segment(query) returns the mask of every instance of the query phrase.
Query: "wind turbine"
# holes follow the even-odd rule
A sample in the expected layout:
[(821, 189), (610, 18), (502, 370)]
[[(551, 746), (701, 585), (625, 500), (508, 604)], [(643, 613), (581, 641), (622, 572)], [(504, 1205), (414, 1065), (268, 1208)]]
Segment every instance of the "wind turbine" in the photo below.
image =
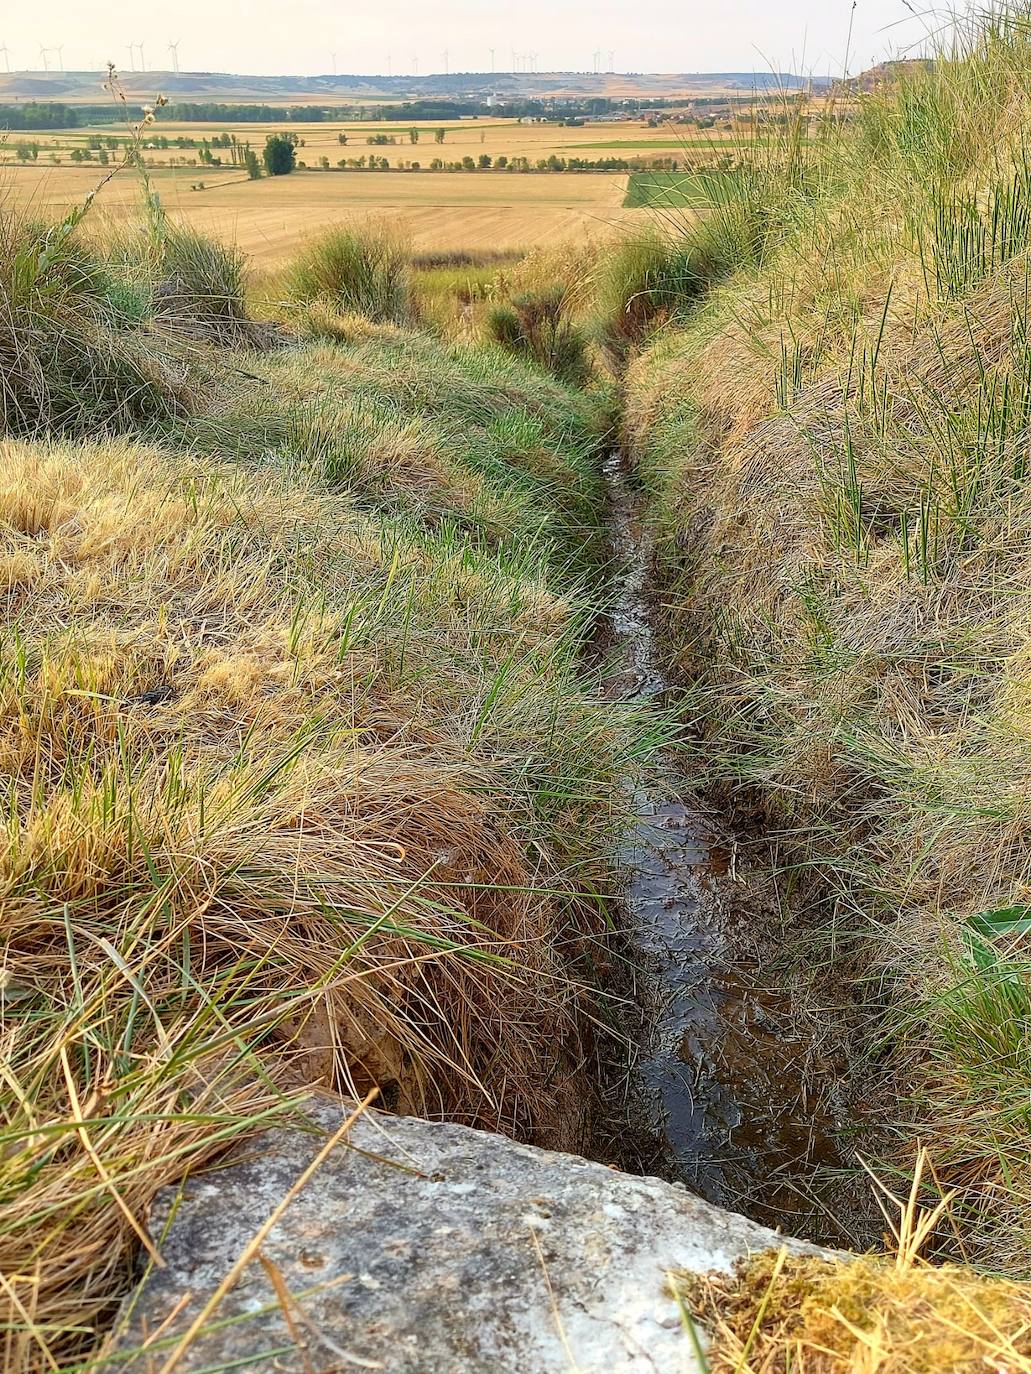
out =
[(139, 53), (140, 63), (140, 71), (146, 71), (144, 55), (144, 44), (141, 40), (136, 46)]
[(388, 78), (392, 78), (392, 53), (388, 53), (387, 70)]
[(609, 50), (608, 57), (608, 70), (610, 73), (614, 72), (614, 50)]
[(9, 50), (6, 44), (2, 44), (0, 47), (0, 53), (2, 53), (4, 58), (5, 66), (7, 73), (10, 73), (10, 69)]
[(445, 76), (449, 74), (449, 50), (445, 49), (443, 53), (444, 72)]
[(495, 71), (495, 49), (491, 47), (490, 51), (491, 63), (491, 68), (490, 68), (492, 75)]
[(63, 44), (61, 45), (57, 45), (52, 51), (56, 52), (58, 56), (59, 70), (63, 72), (64, 71), (63, 58)]
[(42, 44), (40, 44), (39, 51), (43, 66), (44, 71), (48, 72), (50, 70), (49, 65), (48, 54), (50, 50)]
[(337, 52), (333, 51), (331, 54), (331, 63), (332, 69), (331, 74), (335, 77), (337, 74)]
[(135, 62), (135, 45), (131, 43), (127, 45), (130, 57), (130, 67), (131, 71), (136, 71)]
[(178, 52), (180, 40), (175, 41), (169, 41), (168, 48), (172, 61), (172, 69), (174, 73), (178, 74), (180, 70)]

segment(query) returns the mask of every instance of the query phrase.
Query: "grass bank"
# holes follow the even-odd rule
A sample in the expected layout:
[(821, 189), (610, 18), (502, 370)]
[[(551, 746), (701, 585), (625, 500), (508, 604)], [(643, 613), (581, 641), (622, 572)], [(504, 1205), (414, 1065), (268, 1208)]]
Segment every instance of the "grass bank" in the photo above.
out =
[[(701, 300), (661, 327), (627, 373), (627, 437), (665, 535), (668, 602), (703, 774), (762, 810), (798, 872), (817, 875), (826, 894), (818, 927), (805, 930), (803, 961), (845, 978), (866, 1022), (866, 1044), (854, 1046), (856, 1089), (901, 1142), (891, 1159), (904, 1170), (917, 1139), (928, 1145), (940, 1190), (953, 1193), (946, 1241), (965, 1256), (1018, 1275), (1031, 1273), (1031, 1064), (1026, 1053), (1031, 1016), (1031, 847), (1028, 836), (1031, 515), (1027, 455), (1031, 394), (1028, 328), (1031, 233), (1029, 19), (1023, 6), (961, 35), (954, 51), (862, 100), (815, 138), (772, 133), (762, 156), (717, 217), (721, 241), (738, 245)], [(710, 221), (686, 242), (697, 249), (714, 230)]]
[(584, 1125), (578, 1078), (593, 944), (603, 933), (610, 839), (626, 805), (625, 780), (651, 748), (648, 723), (601, 700), (581, 673), (580, 649), (595, 612), (588, 581), (598, 555), (596, 456), (611, 419), (605, 393), (576, 393), (495, 348), (464, 349), (399, 326), (336, 313), (324, 300), (293, 316), (294, 333), (250, 321), (240, 258), (170, 234), (160, 220), (143, 243), (88, 244), (80, 224), (28, 225), (0, 209), (0, 355), (4, 359), (0, 449), (0, 747), (3, 781), (0, 1024), (3, 1046), (0, 1254), (3, 1367), (13, 1371), (72, 1366), (92, 1356), (128, 1283), (152, 1193), (291, 1106), (315, 1082), (359, 1095), (376, 1086), (387, 1106), (501, 1129), (522, 1139), (575, 1148)]

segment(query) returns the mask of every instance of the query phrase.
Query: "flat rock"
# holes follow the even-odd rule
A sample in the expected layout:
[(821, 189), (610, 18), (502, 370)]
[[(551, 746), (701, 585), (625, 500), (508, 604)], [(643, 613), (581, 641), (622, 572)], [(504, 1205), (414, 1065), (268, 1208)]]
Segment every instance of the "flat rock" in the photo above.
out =
[[(231, 1368), (270, 1374), (329, 1374), (330, 1370), (381, 1369), (397, 1374), (463, 1371), (578, 1371), (582, 1374), (699, 1370), (676, 1304), (665, 1287), (669, 1270), (725, 1271), (742, 1255), (786, 1243), (779, 1235), (661, 1181), (625, 1175), (579, 1158), (542, 1151), (469, 1128), (369, 1112), (363, 1115), (288, 1206), (253, 1258), (175, 1365), (177, 1374)], [(310, 1104), (311, 1129), (276, 1128), (248, 1144), (226, 1166), (158, 1196), (149, 1226), (167, 1267), (153, 1270), (125, 1307), (117, 1347), (118, 1368), (157, 1372), (240, 1255), (346, 1115), (341, 1102), (317, 1099)]]

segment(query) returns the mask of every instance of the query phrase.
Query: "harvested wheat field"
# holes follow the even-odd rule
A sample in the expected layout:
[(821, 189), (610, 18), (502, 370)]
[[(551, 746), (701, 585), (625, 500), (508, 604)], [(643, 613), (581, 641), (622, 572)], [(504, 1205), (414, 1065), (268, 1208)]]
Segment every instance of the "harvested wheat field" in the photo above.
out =
[[(627, 177), (617, 174), (526, 175), (316, 171), (254, 182), (236, 172), (199, 170), (156, 173), (152, 182), (168, 207), (190, 225), (237, 243), (261, 268), (280, 268), (306, 235), (332, 224), (361, 221), (371, 216), (388, 218), (415, 251), (482, 250), (518, 250), (560, 244), (576, 238), (604, 238), (644, 213), (622, 209)], [(97, 180), (96, 168), (5, 168), (2, 183), (9, 198), (28, 209), (61, 215), (80, 200)], [(113, 182), (98, 199), (97, 212), (116, 222), (138, 205), (138, 191), (129, 180)], [(190, 189), (202, 182), (204, 190)]]

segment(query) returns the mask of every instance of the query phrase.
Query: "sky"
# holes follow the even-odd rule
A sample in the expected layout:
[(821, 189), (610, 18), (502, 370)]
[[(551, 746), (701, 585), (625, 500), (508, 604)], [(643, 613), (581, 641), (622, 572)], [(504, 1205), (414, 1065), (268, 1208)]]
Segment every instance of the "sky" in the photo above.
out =
[[(179, 69), (259, 74), (398, 73), (445, 71), (466, 71), (491, 71), (491, 49), (496, 70), (530, 69), (527, 54), (536, 52), (536, 70), (593, 70), (597, 52), (601, 69), (650, 72), (792, 70), (815, 75), (854, 73), (889, 55), (915, 51), (934, 20), (914, 15), (927, 10), (916, 0), (771, 0), (455, 0), (174, 0), (163, 5), (132, 0), (106, 0), (95, 6), (80, 0), (46, 0), (38, 7), (9, 0), (0, 16), (0, 62), (4, 44), (12, 70), (41, 69), (40, 46), (63, 47), (63, 66), (69, 70), (100, 70), (108, 60), (129, 69), (128, 43), (143, 42), (147, 70), (169, 69), (168, 42), (179, 41)], [(56, 68), (61, 60), (54, 51), (47, 60)]]

